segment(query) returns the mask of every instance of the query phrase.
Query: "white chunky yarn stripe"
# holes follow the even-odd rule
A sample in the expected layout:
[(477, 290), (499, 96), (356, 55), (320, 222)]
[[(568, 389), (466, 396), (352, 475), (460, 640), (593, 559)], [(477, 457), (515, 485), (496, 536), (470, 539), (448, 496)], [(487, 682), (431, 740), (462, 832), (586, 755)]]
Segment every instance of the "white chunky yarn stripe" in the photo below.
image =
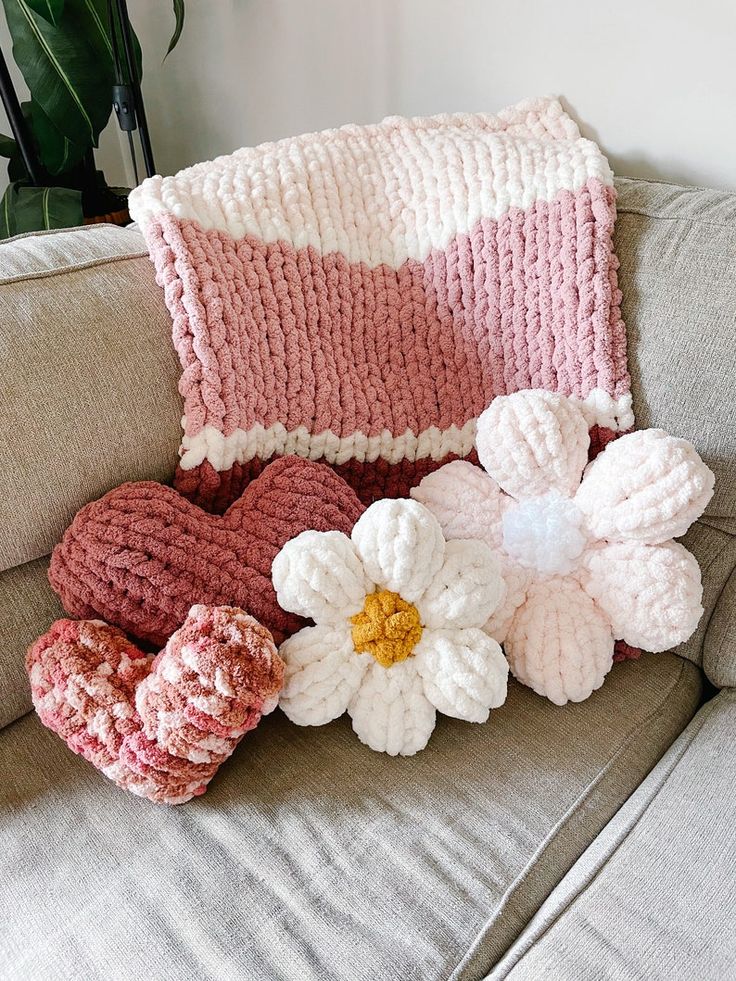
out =
[[(586, 140), (555, 98), (529, 99), (497, 114), (457, 114), (407, 120), (392, 116), (373, 126), (350, 125), (317, 134), (309, 134), (238, 151), (182, 171), (174, 177), (155, 177), (134, 190), (129, 197), (130, 214), (144, 229), (158, 213), (167, 212), (181, 220), (193, 219), (205, 230), (224, 231), (237, 240), (250, 234), (266, 244), (282, 240), (298, 248), (311, 246), (321, 254), (340, 252), (350, 262), (398, 267), (408, 259), (424, 261), (433, 250), (443, 250), (460, 234), (468, 232), (483, 218), (495, 220), (514, 208), (527, 209), (536, 202), (551, 202), (561, 191), (577, 191), (592, 179), (612, 186), (612, 172), (596, 143)], [(397, 168), (405, 169), (398, 180)]]
[[(182, 470), (193, 469), (206, 460), (218, 471), (228, 470), (236, 463), (244, 463), (256, 458), (268, 459), (272, 456), (293, 454), (338, 465), (352, 459), (371, 462), (380, 458), (394, 464), (401, 460), (442, 459), (451, 454), (464, 457), (474, 448), (477, 420), (472, 418), (462, 428), (452, 426), (445, 430), (432, 427), (418, 434), (408, 431), (396, 437), (387, 431), (370, 437), (358, 432), (342, 438), (330, 431), (314, 434), (303, 426), (289, 432), (281, 422), (269, 427), (257, 425), (249, 430), (238, 429), (226, 437), (216, 427), (206, 426), (195, 435), (183, 437), (180, 464)], [(572, 400), (582, 411), (590, 428), (595, 425), (621, 433), (633, 427), (632, 399), (629, 392), (615, 400), (601, 389), (595, 389), (582, 401)], [(181, 422), (186, 433), (186, 417)]]

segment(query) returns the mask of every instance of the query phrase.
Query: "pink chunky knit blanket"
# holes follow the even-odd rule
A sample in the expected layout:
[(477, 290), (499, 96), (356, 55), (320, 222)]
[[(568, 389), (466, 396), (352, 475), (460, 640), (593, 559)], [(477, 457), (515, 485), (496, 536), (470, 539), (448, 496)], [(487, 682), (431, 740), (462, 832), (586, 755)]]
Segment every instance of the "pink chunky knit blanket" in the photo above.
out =
[(292, 453), (333, 464), (368, 503), (377, 497), (403, 495), (429, 471), (454, 458), (472, 456), (477, 416), (495, 397), (531, 387), (560, 392), (581, 402), (592, 431), (606, 438), (633, 425), (625, 340), (612, 239), (616, 203), (611, 172), (598, 146), (584, 138), (556, 100), (540, 98), (491, 115), (445, 115), (424, 119), (389, 118), (377, 125), (345, 127), (245, 149), (165, 178), (150, 178), (130, 195), (130, 211), (143, 228), (174, 323), (173, 338), (183, 366), (184, 428), (176, 486), (192, 500), (213, 510), (223, 510), (272, 457)]

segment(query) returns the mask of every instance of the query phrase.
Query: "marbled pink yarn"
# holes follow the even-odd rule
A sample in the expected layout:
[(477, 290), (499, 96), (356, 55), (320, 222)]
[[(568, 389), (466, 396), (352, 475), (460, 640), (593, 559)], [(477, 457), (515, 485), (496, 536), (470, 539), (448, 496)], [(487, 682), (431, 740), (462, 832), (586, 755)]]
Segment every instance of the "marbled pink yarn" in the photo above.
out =
[(155, 658), (140, 651), (122, 632), (99, 621), (60, 620), (32, 646), (26, 659), (33, 700), (41, 722), (63, 739), (72, 750), (81, 755), (121, 787), (158, 803), (179, 804), (203, 793), (222, 762), (231, 754), (242, 737), (275, 707), (283, 681), (283, 666), (268, 630), (237, 607), (193, 606), (183, 626), (172, 635), (163, 651)]

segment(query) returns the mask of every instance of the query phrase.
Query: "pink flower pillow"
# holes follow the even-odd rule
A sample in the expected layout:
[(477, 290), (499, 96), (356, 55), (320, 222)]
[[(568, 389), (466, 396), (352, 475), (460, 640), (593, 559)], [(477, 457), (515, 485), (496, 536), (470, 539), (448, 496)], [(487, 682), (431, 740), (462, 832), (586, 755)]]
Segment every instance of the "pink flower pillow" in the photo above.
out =
[(557, 704), (585, 699), (601, 685), (612, 664), (615, 639), (652, 652), (665, 651), (690, 637), (703, 613), (700, 570), (694, 557), (676, 541), (702, 513), (713, 493), (714, 477), (690, 444), (657, 429), (632, 432), (610, 443), (588, 466), (589, 428), (580, 406), (563, 396), (541, 391), (524, 391), (496, 399), (479, 419), (476, 443), (481, 469), (466, 461), (453, 461), (425, 478), (411, 495), (435, 513), (447, 538), (480, 538), (500, 553), (507, 594), (484, 628), (504, 646), (513, 675)]

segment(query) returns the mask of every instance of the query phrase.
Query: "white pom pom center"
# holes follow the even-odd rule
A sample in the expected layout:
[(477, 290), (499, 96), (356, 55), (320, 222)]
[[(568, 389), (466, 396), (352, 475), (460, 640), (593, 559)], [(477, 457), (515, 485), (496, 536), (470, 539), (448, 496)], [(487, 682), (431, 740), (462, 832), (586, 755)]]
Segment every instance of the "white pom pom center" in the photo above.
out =
[(502, 520), (503, 544), (507, 553), (522, 565), (532, 568), (544, 575), (567, 574), (573, 570), (588, 541), (588, 537), (585, 531), (583, 515), (573, 501), (555, 492), (525, 500), (505, 513)]

